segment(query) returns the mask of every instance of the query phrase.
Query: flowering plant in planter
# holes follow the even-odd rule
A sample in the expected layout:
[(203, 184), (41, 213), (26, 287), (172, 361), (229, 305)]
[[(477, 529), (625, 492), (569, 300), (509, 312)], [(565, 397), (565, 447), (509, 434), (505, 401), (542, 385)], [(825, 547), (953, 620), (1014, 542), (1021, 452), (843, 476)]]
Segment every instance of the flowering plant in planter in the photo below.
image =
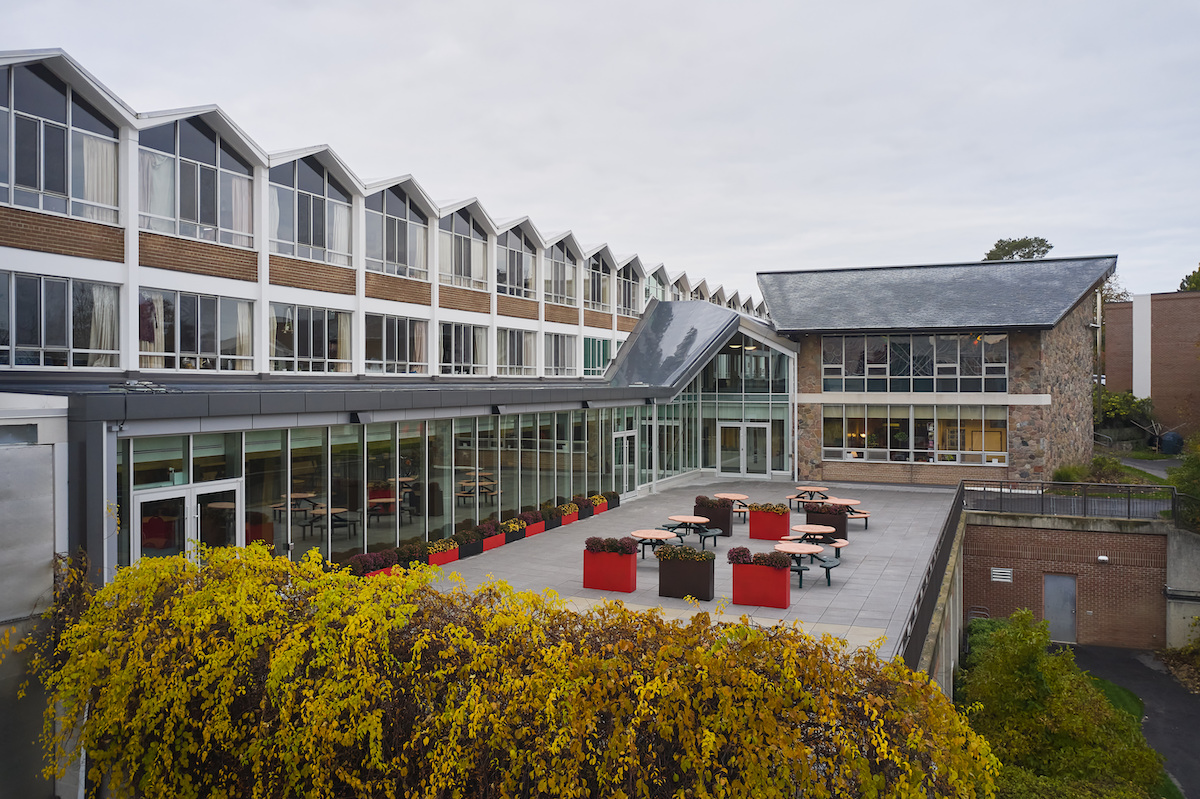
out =
[(349, 559), (348, 564), (351, 573), (357, 576), (364, 576), (370, 573), (386, 569), (397, 564), (398, 560), (395, 550), (384, 550), (377, 552), (371, 552), (355, 555)]
[(588, 518), (593, 515), (594, 509), (592, 504), (588, 498), (584, 495), (574, 495), (571, 499), (571, 503), (577, 507), (578, 518)]
[(572, 502), (561, 503), (557, 508), (561, 515), (561, 523), (565, 525), (578, 520), (579, 516), (579, 507)]
[(454, 561), (458, 559), (458, 542), (450, 538), (446, 538), (430, 542), (428, 543), (429, 563), (432, 565), (443, 565)]
[(827, 515), (846, 515), (849, 509), (848, 506), (824, 503), (820, 502), (805, 502), (802, 507), (806, 513), (811, 513)]
[(719, 528), (724, 536), (732, 536), (732, 522), (733, 502), (727, 499), (711, 498), (705, 495), (699, 495), (695, 497), (693, 515), (709, 518), (708, 528)]
[(526, 523), (519, 518), (513, 518), (500, 523), (499, 528), (504, 534), (506, 543), (511, 543), (525, 538)]
[(506, 538), (495, 519), (489, 519), (481, 524), (476, 528), (482, 537), (482, 545), (485, 552), (499, 547), (506, 543)]
[(695, 506), (699, 508), (730, 508), (733, 504), (731, 500), (722, 498), (711, 498), (705, 495), (697, 495), (694, 502)]
[(589, 552), (606, 552), (622, 554), (635, 554), (637, 550), (637, 542), (632, 538), (627, 536), (619, 539), (615, 538), (602, 538), (595, 536), (585, 539), (585, 550)]
[(585, 542), (583, 583), (585, 588), (629, 593), (636, 590), (636, 554), (637, 544), (631, 537), (625, 537), (620, 539), (612, 538), (589, 537)]
[(620, 503), (620, 496), (618, 492), (612, 491), (607, 491), (602, 494), (605, 498), (607, 500), (608, 508), (611, 509), (618, 507)]
[(407, 567), (414, 563), (426, 564), (428, 560), (428, 550), (426, 542), (422, 539), (413, 537), (401, 541), (399, 545), (393, 550), (396, 554), (398, 564)]
[(715, 555), (713, 551), (698, 550), (685, 546), (660, 546), (655, 549), (655, 555), (659, 562), (659, 596), (682, 598), (690, 596), (700, 600), (712, 600), (715, 594)]
[(483, 550), (483, 536), (478, 527), (471, 527), (456, 532), (450, 537), (458, 543), (459, 555), (460, 558), (469, 557), (480, 554)]
[(559, 527), (562, 523), (562, 512), (559, 507), (551, 503), (547, 502), (541, 506), (540, 513), (543, 518), (546, 530), (550, 530)]
[(810, 524), (820, 524), (834, 527), (835, 536), (845, 538), (847, 530), (848, 506), (818, 502), (807, 502), (802, 505), (806, 513), (806, 522)]
[(540, 512), (536, 510), (525, 510), (516, 517), (523, 521), (526, 525), (525, 532), (527, 537), (539, 534), (545, 531), (546, 527), (545, 523)]
[(597, 494), (589, 496), (588, 499), (593, 507), (599, 507), (602, 505), (607, 505), (607, 499), (601, 494)]
[(750, 503), (747, 508), (752, 512), (763, 512), (786, 516), (790, 513), (790, 508), (785, 504), (779, 504), (767, 503), (763, 504), (755, 503)]
[(751, 554), (746, 547), (734, 547), (727, 554), (727, 560), (733, 567), (733, 604), (785, 608), (790, 605), (790, 558), (782, 552), (763, 552)]

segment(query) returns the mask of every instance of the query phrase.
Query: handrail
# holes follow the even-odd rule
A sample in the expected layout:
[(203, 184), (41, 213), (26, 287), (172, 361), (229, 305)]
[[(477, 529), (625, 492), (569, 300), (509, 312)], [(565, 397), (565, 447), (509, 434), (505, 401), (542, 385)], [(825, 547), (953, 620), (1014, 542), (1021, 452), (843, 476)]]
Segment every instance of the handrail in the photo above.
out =
[(950, 555), (954, 538), (964, 506), (964, 484), (960, 482), (953, 499), (951, 507), (943, 523), (933, 554), (925, 571), (915, 600), (898, 642), (898, 649), (909, 669), (917, 669), (938, 598), (937, 587), (941, 585)]
[(1093, 483), (1070, 483), (1039, 481), (963, 480), (966, 509), (1050, 516), (1073, 516), (1170, 521), (1180, 527), (1179, 496), (1173, 486)]

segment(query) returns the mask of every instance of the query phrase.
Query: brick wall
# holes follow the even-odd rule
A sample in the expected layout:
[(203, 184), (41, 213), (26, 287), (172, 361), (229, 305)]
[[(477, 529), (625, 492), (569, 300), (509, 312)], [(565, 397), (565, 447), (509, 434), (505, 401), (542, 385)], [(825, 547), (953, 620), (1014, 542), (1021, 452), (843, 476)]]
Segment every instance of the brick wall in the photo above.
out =
[(365, 275), (364, 293), (366, 297), (418, 304), (426, 306), (431, 305), (431, 285), (427, 282), (414, 280), (372, 271), (367, 271)]
[(114, 262), (124, 262), (124, 231), (117, 227), (13, 208), (0, 207), (0, 246)]
[(1168, 429), (1174, 428), (1185, 437), (1200, 431), (1200, 292), (1177, 292), (1166, 294), (1156, 294), (1151, 296), (1151, 341), (1152, 353), (1151, 376), (1151, 394), (1156, 415)]
[(500, 315), (534, 320), (538, 319), (538, 305), (536, 301), (504, 295), (497, 295), (497, 314)]
[(1121, 392), (1132, 390), (1132, 302), (1105, 304), (1105, 331), (1104, 336), (1106, 385), (1110, 391)]
[(632, 317), (618, 316), (617, 321), (617, 329), (622, 332), (631, 332), (636, 326), (639, 320), (638, 318)]
[(195, 240), (183, 239), (141, 231), (139, 235), (139, 265), (176, 271), (248, 281), (258, 281), (257, 252)]
[(574, 307), (563, 306), (548, 303), (544, 305), (544, 317), (546, 321), (568, 324), (578, 324), (578, 309)]
[(613, 322), (613, 314), (584, 309), (584, 325), (587, 327), (599, 328), (611, 330)]
[[(1038, 620), (1043, 618), (1043, 576), (1049, 573), (1076, 576), (1076, 621), (1077, 643), (1084, 644), (1153, 649), (1165, 645), (1166, 601), (1162, 591), (1166, 581), (1167, 534), (1160, 532), (1101, 532), (1090, 530), (1042, 529), (1042, 524), (1053, 524), (1055, 520), (1042, 519), (1036, 527), (967, 523), (964, 544), (964, 607), (984, 606), (992, 618), (1006, 617), (1019, 608), (1030, 608)], [(1013, 583), (992, 582), (990, 572), (992, 567), (1013, 568)], [(1103, 565), (1096, 560), (1099, 555), (1107, 555), (1110, 561)]]
[(356, 274), (353, 269), (319, 262), (294, 259), (272, 254), (270, 260), (270, 284), (352, 295), (356, 292)]
[(439, 289), (439, 307), (444, 308), (489, 314), (491, 310), (490, 294), (454, 286), (442, 285)]

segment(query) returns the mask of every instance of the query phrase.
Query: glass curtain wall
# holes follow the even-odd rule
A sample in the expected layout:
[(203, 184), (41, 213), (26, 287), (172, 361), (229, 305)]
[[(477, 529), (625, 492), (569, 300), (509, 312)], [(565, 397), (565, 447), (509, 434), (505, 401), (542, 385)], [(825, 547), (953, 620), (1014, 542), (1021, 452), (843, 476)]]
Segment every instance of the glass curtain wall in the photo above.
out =
[(367, 551), (375, 552), (396, 546), (398, 520), (403, 511), (400, 495), (401, 486), (398, 482), (395, 424), (375, 423), (364, 426), (366, 448), (366, 486), (365, 541)]
[(329, 557), (328, 499), (329, 495), (328, 460), (328, 427), (301, 428), (290, 431), (291, 488), (284, 501), (289, 503), (292, 510), (290, 524), (293, 556), (298, 560), (310, 549), (318, 549), (325, 558)]

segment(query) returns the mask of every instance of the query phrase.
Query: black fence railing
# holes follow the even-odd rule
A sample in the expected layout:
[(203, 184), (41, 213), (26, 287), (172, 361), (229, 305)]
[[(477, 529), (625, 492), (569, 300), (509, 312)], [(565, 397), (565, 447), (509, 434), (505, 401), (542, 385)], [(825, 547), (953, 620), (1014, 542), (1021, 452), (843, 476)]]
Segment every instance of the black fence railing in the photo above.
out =
[(964, 505), (964, 484), (960, 483), (942, 527), (932, 556), (923, 577), (915, 600), (899, 640), (899, 649), (907, 666), (912, 669), (917, 669), (930, 627)]
[(1039, 515), (1177, 521), (1180, 517), (1176, 492), (1173, 487), (1150, 485), (1117, 485), (1111, 484), (965, 480), (962, 484), (966, 509), (972, 510)]

